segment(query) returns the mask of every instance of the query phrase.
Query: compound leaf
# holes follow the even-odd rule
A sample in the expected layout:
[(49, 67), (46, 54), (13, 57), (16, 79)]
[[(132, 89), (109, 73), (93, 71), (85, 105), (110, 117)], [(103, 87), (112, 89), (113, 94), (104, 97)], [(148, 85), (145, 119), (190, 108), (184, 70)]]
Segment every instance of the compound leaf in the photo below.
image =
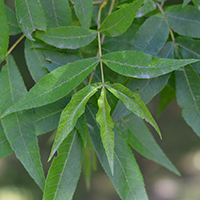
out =
[(128, 76), (136, 78), (147, 79), (155, 77), (166, 74), (188, 64), (193, 63), (198, 61), (200, 60), (190, 59), (178, 59), (180, 60), (173, 59), (155, 58), (150, 55), (143, 52), (137, 51), (121, 51), (119, 52), (109, 53), (101, 57), (103, 62), (110, 68), (114, 71), (125, 76)]
[(37, 2), (34, 0), (16, 0), (15, 2), (16, 10), (16, 14), (18, 23), (26, 36), (28, 38), (31, 40), (34, 40), (31, 35), (33, 31), (37, 30), (41, 30), (45, 31), (46, 29), (47, 24), (46, 23), (46, 19), (44, 11), (41, 4), (39, 0)]
[(90, 43), (95, 39), (97, 35), (97, 31), (83, 28), (82, 27), (74, 26), (67, 26), (65, 27), (50, 28), (45, 32), (41, 31), (37, 31), (36, 37), (40, 39), (46, 43), (54, 46), (61, 49), (66, 49), (64, 48), (72, 49), (76, 49), (80, 47), (84, 46)]
[(4, 116), (13, 112), (23, 110), (30, 109), (34, 107), (37, 107), (52, 103), (60, 99), (68, 94), (84, 80), (91, 71), (95, 68), (99, 61), (99, 58), (93, 57), (95, 58), (82, 59), (84, 60), (77, 61), (73, 63), (68, 63), (68, 64), (55, 69), (50, 73), (43, 77), (28, 93), (10, 108), (7, 111)]
[(125, 32), (131, 25), (136, 15), (138, 10), (144, 1), (145, 0), (137, 0), (132, 3), (123, 5), (120, 9), (114, 12), (105, 19), (102, 24), (99, 30), (101, 33), (106, 35), (114, 37), (114, 36), (118, 36)]
[(82, 142), (80, 137), (76, 131), (72, 131), (72, 133), (65, 139), (61, 145), (58, 150), (58, 156), (54, 159), (49, 171), (46, 181), (46, 183), (44, 193), (43, 200), (71, 200), (73, 196), (80, 175), (82, 162), (83, 147)]

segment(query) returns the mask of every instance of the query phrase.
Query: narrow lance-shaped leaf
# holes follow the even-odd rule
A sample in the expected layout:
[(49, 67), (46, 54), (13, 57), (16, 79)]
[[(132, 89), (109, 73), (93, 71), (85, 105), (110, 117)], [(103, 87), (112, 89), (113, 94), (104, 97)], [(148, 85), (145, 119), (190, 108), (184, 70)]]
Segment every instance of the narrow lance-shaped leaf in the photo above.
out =
[(80, 47), (84, 46), (90, 43), (95, 39), (97, 35), (97, 31), (83, 28), (82, 27), (74, 26), (67, 26), (65, 27), (50, 28), (45, 32), (41, 31), (37, 31), (36, 37), (42, 40), (46, 43), (54, 46), (61, 49), (66, 49), (64, 48), (72, 49), (76, 49)]
[(190, 65), (189, 67), (189, 65), (185, 67), (184, 66), (183, 71), (177, 71), (176, 74), (176, 90), (177, 100), (180, 107), (182, 107), (182, 113), (183, 117), (188, 124), (195, 131), (198, 136), (200, 136), (200, 131), (199, 127), (200, 123), (200, 90), (199, 92), (200, 84), (200, 80), (199, 76)]
[(31, 40), (35, 40), (32, 37), (32, 32), (36, 30), (36, 29), (45, 31), (46, 29), (47, 24), (46, 23), (46, 19), (44, 11), (41, 4), (39, 0), (35, 1), (36, 0), (16, 0), (15, 3), (16, 8), (16, 12), (18, 23), (26, 36)]
[[(32, 111), (28, 111), (13, 113), (9, 115), (2, 119), (1, 119), (4, 130), (7, 138), (18, 159), (19, 159), (31, 176), (40, 187), (42, 189), (44, 188), (44, 184), (45, 180), (41, 162), (40, 159), (38, 143), (37, 138), (35, 133), (35, 129), (32, 117)], [(9, 55), (6, 66), (3, 67), (0, 78), (1, 84), (0, 83), (1, 103), (1, 111), (5, 110), (10, 104), (14, 104), (17, 100), (27, 92), (21, 76), (18, 70), (13, 58)]]
[(47, 176), (45, 188), (44, 193), (43, 200), (71, 200), (73, 196), (80, 175), (82, 162), (83, 147), (82, 142), (80, 137), (76, 131), (72, 131), (72, 133), (65, 139), (61, 145), (58, 150), (58, 156), (54, 159)]
[(194, 59), (166, 59), (162, 58), (158, 59), (153, 57), (150, 55), (143, 52), (137, 51), (119, 51), (121, 52), (117, 52), (106, 54), (101, 57), (103, 62), (110, 68), (114, 71), (125, 76), (135, 77), (136, 78), (147, 79), (155, 77), (166, 74), (188, 64), (193, 63), (198, 61), (200, 60)]
[(81, 25), (85, 28), (89, 28), (90, 26), (93, 10), (93, 1), (91, 0), (71, 0), (71, 1), (74, 5), (75, 12), (79, 20)]
[(0, 64), (2, 60), (3, 60), (5, 55), (7, 51), (9, 40), (9, 30), (6, 16), (4, 2), (3, 0), (0, 0), (0, 28), (1, 32), (0, 30), (0, 39), (1, 37), (0, 42)]
[(117, 84), (107, 85), (106, 83), (106, 88), (118, 98), (121, 100), (122, 100), (126, 107), (139, 117), (146, 120), (149, 123), (153, 126), (160, 136), (162, 138), (160, 131), (157, 124), (153, 118), (151, 114), (144, 103), (140, 98), (140, 97), (141, 96), (136, 93), (134, 93), (124, 86), (120, 84), (116, 83)]
[(136, 15), (138, 10), (144, 1), (145, 0), (137, 0), (132, 3), (123, 5), (120, 9), (114, 12), (105, 19), (102, 24), (99, 30), (101, 33), (110, 36), (116, 36), (120, 35), (126, 31), (131, 25)]
[(85, 87), (74, 95), (71, 100), (64, 109), (61, 114), (58, 128), (56, 136), (55, 141), (52, 148), (49, 159), (50, 160), (59, 147), (60, 145), (63, 141), (74, 128), (79, 117), (84, 113), (85, 107), (86, 104), (91, 96), (95, 94), (100, 87), (102, 87), (100, 83), (95, 83), (97, 84), (92, 84)]
[(100, 129), (102, 141), (107, 157), (110, 167), (112, 174), (114, 174), (114, 133), (113, 131), (114, 123), (110, 115), (110, 111), (111, 109), (108, 103), (106, 96), (106, 91), (105, 87), (103, 87), (101, 93), (101, 94), (98, 100), (98, 104), (99, 110), (96, 116), (96, 119), (97, 121), (100, 125), (101, 129)]
[(100, 129), (98, 124), (95, 119), (95, 115), (97, 108), (91, 105), (87, 107), (86, 114), (86, 118), (89, 125), (90, 138), (94, 146), (96, 152), (101, 164), (108, 175), (114, 187), (122, 200), (148, 200), (144, 185), (143, 178), (133, 154), (131, 150), (124, 139), (116, 128), (114, 130), (115, 134), (114, 157), (114, 175), (112, 175), (110, 167), (105, 150), (103, 146), (100, 134)]
[(183, 9), (181, 5), (174, 5), (176, 6), (171, 6), (166, 9), (165, 12), (167, 15), (167, 19), (170, 27), (176, 32), (181, 35), (192, 37), (200, 38), (200, 22), (199, 24), (200, 18), (200, 14), (199, 10), (195, 6), (187, 5), (186, 5)]
[(48, 28), (51, 27), (55, 27), (66, 26), (71, 25), (71, 11), (68, 0), (67, 1), (65, 0), (40, 0), (44, 9), (46, 16), (47, 20), (47, 24)]
[(34, 107), (37, 107), (45, 105), (56, 101), (60, 99), (68, 94), (84, 80), (87, 76), (97, 65), (99, 61), (99, 59), (97, 57), (85, 59), (71, 63), (68, 64), (55, 69), (50, 73), (43, 77), (28, 93), (10, 108), (7, 111), (4, 115), (4, 116), (13, 112), (23, 110), (30, 109)]
[(142, 155), (151, 160), (159, 164), (173, 172), (177, 174), (177, 175), (181, 175), (178, 171), (166, 156), (156, 142), (143, 120), (142, 120), (135, 115), (131, 114), (117, 122), (117, 126), (119, 130), (124, 137), (131, 146), (132, 147), (138, 152)]

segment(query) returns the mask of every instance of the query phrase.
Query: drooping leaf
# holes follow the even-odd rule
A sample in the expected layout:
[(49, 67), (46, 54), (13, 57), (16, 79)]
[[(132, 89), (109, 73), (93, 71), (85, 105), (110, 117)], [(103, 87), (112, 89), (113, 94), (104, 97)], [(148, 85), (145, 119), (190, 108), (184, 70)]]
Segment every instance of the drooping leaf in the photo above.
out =
[(41, 30), (45, 31), (46, 29), (47, 24), (46, 23), (46, 19), (44, 11), (40, 2), (41, 1), (29, 0), (17, 0), (15, 1), (16, 13), (18, 23), (26, 36), (28, 38), (31, 40), (35, 40), (32, 37), (32, 32), (36, 30)]
[(99, 30), (101, 33), (112, 37), (120, 35), (126, 31), (129, 28), (133, 21), (135, 17), (138, 10), (144, 1), (145, 0), (137, 0), (132, 3), (123, 5), (120, 9), (114, 12), (105, 19), (102, 24)]
[(105, 150), (112, 174), (114, 174), (114, 134), (113, 130), (114, 124), (112, 119), (110, 115), (110, 111), (111, 109), (108, 103), (106, 96), (106, 91), (105, 87), (103, 87), (101, 93), (101, 94), (98, 100), (98, 104), (99, 110), (96, 116), (96, 119), (100, 126), (101, 127), (100, 130), (103, 146)]
[(0, 39), (1, 37), (0, 42), (0, 64), (4, 58), (5, 55), (7, 51), (9, 40), (9, 29), (8, 25), (7, 20), (5, 9), (4, 2), (3, 0), (0, 0), (0, 28), (1, 32), (0, 30)]
[(187, 5), (189, 3), (190, 3), (191, 0), (184, 0), (182, 6), (183, 7)]
[(148, 200), (144, 186), (142, 175), (136, 162), (132, 152), (124, 139), (116, 129), (114, 129), (115, 135), (114, 163), (114, 175), (112, 175), (109, 163), (108, 164), (107, 156), (104, 149), (100, 135), (100, 129), (98, 124), (95, 119), (95, 114), (97, 111), (97, 107), (91, 106), (87, 106), (86, 117), (88, 124), (90, 124), (89, 129), (91, 139), (98, 157), (105, 171), (108, 175), (113, 184), (114, 187), (117, 192), (122, 200), (138, 200), (136, 199)]
[(176, 5), (174, 6), (168, 7), (165, 11), (165, 12), (167, 15), (167, 19), (170, 27), (176, 32), (181, 35), (198, 38), (200, 38), (200, 23), (199, 25), (200, 17), (200, 13), (198, 9), (194, 6), (188, 5), (186, 5), (183, 9), (181, 5)]
[(158, 145), (148, 129), (145, 124), (144, 121), (137, 117), (136, 115), (131, 114), (117, 122), (117, 125), (118, 129), (126, 139), (129, 144), (137, 151), (142, 155), (151, 160), (152, 160), (157, 163), (168, 169), (178, 175), (181, 175), (178, 171), (166, 156)]
[(133, 44), (139, 48), (137, 49), (148, 53), (155, 56), (160, 50), (163, 46), (168, 38), (169, 32), (169, 27), (166, 18), (164, 18), (164, 16), (160, 14), (156, 15), (154, 15), (148, 18), (142, 25), (131, 42)]
[(74, 5), (75, 12), (79, 20), (81, 25), (85, 28), (89, 28), (90, 26), (92, 16), (93, 12), (93, 4), (92, 6), (93, 1), (91, 0), (71, 0), (71, 1)]
[(66, 49), (64, 48), (72, 49), (76, 49), (80, 47), (84, 46), (90, 43), (95, 39), (97, 35), (97, 31), (83, 28), (82, 27), (74, 26), (65, 26), (67, 27), (50, 28), (45, 32), (41, 31), (37, 31), (36, 37), (42, 40), (46, 43), (54, 46), (61, 49)]
[(178, 59), (180, 60), (172, 59), (166, 59), (160, 58), (162, 59), (155, 58), (150, 55), (143, 52), (137, 51), (121, 51), (119, 52), (109, 53), (101, 57), (103, 62), (110, 68), (114, 71), (125, 76), (128, 76), (136, 78), (147, 79), (155, 77), (166, 74), (188, 64), (193, 63), (198, 61), (200, 60), (190, 59)]
[(4, 116), (13, 112), (17, 111), (30, 109), (36, 107), (42, 106), (47, 104), (52, 103), (60, 99), (68, 94), (83, 81), (90, 72), (95, 68), (99, 61), (99, 58), (95, 58), (82, 59), (84, 60), (77, 61), (73, 63), (70, 63), (64, 66), (62, 66), (54, 70), (50, 73), (43, 77), (28, 93), (10, 108), (7, 111), (4, 115)]
[(100, 83), (95, 83), (97, 84), (92, 84), (85, 87), (74, 95), (73, 96), (71, 100), (64, 109), (61, 114), (58, 128), (56, 136), (55, 141), (52, 148), (49, 159), (51, 159), (63, 141), (74, 128), (79, 117), (84, 113), (85, 107), (86, 104), (91, 96), (95, 94), (100, 87), (102, 87)]
[(81, 169), (82, 160), (83, 148), (82, 142), (80, 137), (76, 131), (73, 131), (63, 142), (59, 148), (58, 151), (58, 156), (54, 159), (47, 176), (45, 188), (44, 193), (43, 200), (71, 200), (73, 196), (80, 175)]
[(71, 25), (71, 11), (68, 0), (59, 0), (53, 1), (55, 0), (40, 0), (43, 7), (46, 15), (47, 23), (48, 28), (51, 28), (63, 26), (67, 26)]
[(35, 114), (34, 115), (34, 121), (36, 132), (37, 135), (41, 135), (48, 132), (53, 130), (58, 127), (58, 125), (60, 117), (62, 111), (65, 107), (68, 102), (69, 102), (69, 98), (62, 98), (62, 99), (53, 103), (40, 107), (34, 109)]
[(136, 93), (134, 93), (130, 90), (124, 86), (118, 83), (114, 83), (116, 84), (107, 85), (106, 83), (106, 88), (124, 103), (127, 108), (135, 114), (142, 119), (144, 119), (153, 126), (160, 136), (161, 137), (162, 137), (159, 129), (158, 126), (153, 118), (151, 114), (147, 108), (144, 102), (141, 101), (140, 97), (141, 96)]
[[(199, 40), (195, 40), (190, 38), (177, 37), (179, 38), (176, 38), (176, 43), (178, 46), (182, 56), (187, 59), (190, 58), (194, 58), (199, 59), (200, 57), (200, 42)], [(198, 72), (200, 73), (200, 71), (199, 66), (200, 62), (196, 62), (196, 63), (191, 64), (194, 69)]]
[(6, 157), (7, 156), (13, 153), (13, 152), (12, 148), (11, 148), (9, 143), (7, 139), (3, 128), (1, 122), (0, 124), (0, 158)]
[[(29, 71), (35, 82), (38, 82), (41, 78), (47, 74), (47, 70), (45, 69), (45, 65), (49, 64), (42, 53), (42, 50), (34, 48), (34, 42), (27, 39), (26, 38), (25, 45), (25, 57), (26, 61)], [(38, 42), (37, 40), (36, 42)]]
[[(30, 175), (40, 187), (42, 189), (44, 188), (44, 184), (45, 180), (41, 162), (40, 160), (38, 143), (37, 138), (35, 133), (35, 129), (32, 117), (32, 111), (27, 111), (23, 112), (13, 113), (12, 114), (5, 117), (6, 118), (1, 119), (4, 130), (7, 138), (11, 146), (17, 157), (21, 162), (29, 173)], [(15, 103), (18, 99), (26, 93), (26, 88), (24, 84), (21, 76), (13, 59), (10, 54), (7, 60), (7, 64), (3, 68), (0, 75), (0, 87), (1, 99), (0, 103), (1, 107), (1, 111), (3, 111), (11, 105)]]
[(138, 11), (136, 15), (136, 17), (141, 17), (152, 11), (156, 9), (156, 5), (154, 1), (152, 0), (145, 0), (144, 3), (144, 4)]
[(182, 109), (182, 115), (185, 120), (189, 126), (191, 126), (194, 131), (199, 137), (200, 135), (200, 131), (199, 127), (200, 121), (200, 103), (199, 98), (200, 100), (200, 94), (199, 90), (200, 86), (200, 80), (199, 76), (190, 65), (189, 67), (189, 65), (185, 67), (184, 66), (183, 71), (177, 71), (176, 74), (176, 90), (177, 100), (179, 105)]
[(21, 32), (22, 32), (17, 22), (16, 15), (8, 6), (5, 6), (5, 9), (8, 22), (9, 26), (9, 35), (15, 35)]

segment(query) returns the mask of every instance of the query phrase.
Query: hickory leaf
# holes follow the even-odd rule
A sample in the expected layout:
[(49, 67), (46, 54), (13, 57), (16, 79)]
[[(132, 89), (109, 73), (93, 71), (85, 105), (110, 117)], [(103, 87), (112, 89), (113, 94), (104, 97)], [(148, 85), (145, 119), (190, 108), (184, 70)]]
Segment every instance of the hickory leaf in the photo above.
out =
[(12, 107), (8, 109), (4, 116), (13, 112), (17, 111), (30, 109), (34, 107), (37, 107), (52, 103), (60, 99), (68, 94), (83, 81), (90, 72), (95, 68), (99, 61), (99, 59), (94, 57), (95, 58), (91, 58), (85, 59), (71, 63), (68, 64), (55, 69), (50, 73), (43, 77), (25, 96), (15, 103)]
[(83, 147), (81, 139), (77, 132), (78, 131), (72, 131), (72, 133), (65, 139), (61, 145), (58, 150), (58, 156), (54, 159), (49, 171), (46, 181), (46, 183), (44, 193), (43, 200), (71, 200), (73, 196), (80, 175), (82, 162)]
[(181, 67), (186, 65), (192, 63), (199, 61), (200, 60), (194, 59), (177, 59), (179, 60), (173, 59), (155, 58), (150, 55), (143, 52), (137, 51), (121, 51), (119, 52), (109, 53), (101, 57), (102, 61), (110, 68), (114, 71), (122, 75), (136, 78), (147, 79), (155, 77), (166, 74), (180, 68)]
[(82, 27), (74, 26), (68, 26), (64, 27), (50, 28), (45, 32), (41, 31), (37, 31), (36, 36), (39, 39), (43, 41), (48, 44), (52, 45), (58, 48), (63, 49), (67, 48), (70, 49), (76, 49), (80, 47), (84, 46), (90, 43), (95, 39), (97, 35), (97, 31), (83, 28)]
[(114, 133), (112, 129), (113, 129), (114, 125), (113, 121), (110, 115), (110, 111), (111, 109), (108, 103), (106, 96), (106, 91), (105, 87), (103, 87), (101, 93), (101, 94), (98, 100), (98, 104), (99, 110), (96, 116), (96, 119), (99, 124), (101, 128), (100, 130), (101, 134), (102, 142), (105, 150), (112, 174), (114, 174)]
[(86, 104), (91, 96), (95, 94), (100, 87), (102, 87), (102, 85), (97, 83), (95, 84), (89, 85), (85, 87), (74, 95), (71, 100), (64, 109), (61, 114), (57, 132), (56, 136), (55, 141), (52, 148), (49, 159), (51, 159), (55, 152), (56, 152), (60, 145), (63, 141), (74, 128), (79, 117), (84, 113), (85, 107)]
[(105, 19), (101, 25), (99, 31), (103, 34), (114, 37), (114, 36), (118, 36), (125, 32), (131, 25), (136, 15), (138, 10), (144, 1), (145, 0), (137, 0), (132, 3), (124, 5), (118, 10), (114, 12)]
[(19, 25), (23, 31), (27, 38), (31, 39), (29, 40), (34, 40), (32, 36), (32, 32), (36, 30), (41, 30), (45, 31), (46, 29), (47, 24), (46, 23), (46, 19), (44, 11), (40, 1), (30, 0), (15, 0), (16, 12), (17, 20)]
[(140, 97), (141, 96), (136, 93), (134, 93), (124, 86), (118, 83), (113, 84), (107, 85), (106, 86), (106, 88), (114, 95), (124, 103), (126, 107), (136, 115), (142, 119), (144, 119), (153, 126), (161, 138), (162, 138), (160, 131), (157, 124), (156, 123), (151, 114), (144, 103), (144, 102), (141, 101)]

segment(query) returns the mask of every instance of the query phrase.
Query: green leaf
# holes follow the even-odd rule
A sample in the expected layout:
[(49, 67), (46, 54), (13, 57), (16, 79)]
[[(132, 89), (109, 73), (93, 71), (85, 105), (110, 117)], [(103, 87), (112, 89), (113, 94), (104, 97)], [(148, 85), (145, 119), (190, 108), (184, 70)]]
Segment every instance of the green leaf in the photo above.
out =
[(81, 139), (77, 132), (73, 131), (63, 142), (59, 148), (58, 151), (58, 156), (54, 159), (49, 171), (46, 181), (46, 183), (44, 193), (43, 200), (71, 200), (73, 196), (80, 174), (82, 161), (83, 147)]
[(75, 126), (79, 133), (83, 141), (84, 147), (88, 146), (87, 145), (87, 135), (89, 135), (87, 126), (85, 117), (86, 116), (82, 115), (78, 118), (76, 125), (77, 126)]
[(12, 148), (11, 148), (9, 143), (7, 139), (3, 128), (1, 122), (0, 124), (0, 158), (6, 157), (7, 156), (13, 153), (13, 152)]
[(199, 9), (200, 5), (200, 4), (199, 0), (192, 0), (196, 7)]
[(166, 85), (164, 89), (161, 91), (160, 96), (160, 100), (159, 105), (157, 111), (157, 117), (159, 117), (162, 112), (172, 101), (173, 100), (176, 98), (176, 92), (168, 85)]
[(191, 0), (184, 0), (182, 6), (183, 7), (187, 5), (189, 3), (190, 3)]
[(22, 32), (17, 22), (16, 15), (14, 11), (9, 8), (10, 7), (5, 6), (5, 9), (8, 22), (9, 26), (9, 35), (15, 35)]
[(115, 135), (114, 164), (114, 175), (112, 175), (105, 151), (102, 142), (100, 135), (100, 129), (95, 119), (95, 114), (97, 110), (94, 106), (87, 106), (86, 117), (88, 124), (90, 124), (89, 129), (91, 139), (98, 157), (104, 169), (112, 182), (114, 187), (122, 200), (148, 200), (146, 193), (142, 176), (138, 166), (132, 152), (124, 139), (120, 134), (117, 129), (114, 129)]
[[(199, 40), (195, 40), (190, 38), (177, 37), (175, 41), (178, 46), (182, 56), (187, 59), (190, 58), (194, 58), (199, 59), (200, 57), (200, 50), (199, 48), (200, 42)], [(200, 71), (199, 66), (200, 62), (196, 62), (196, 63), (191, 64), (194, 69), (200, 73)]]
[(158, 53), (157, 56), (161, 58), (174, 58), (174, 54), (175, 46), (174, 42), (170, 41), (166, 43), (163, 47)]
[(101, 33), (112, 37), (120, 35), (126, 31), (131, 25), (135, 17), (138, 10), (142, 4), (143, 4), (144, 0), (137, 0), (132, 3), (124, 5), (118, 10), (114, 12), (107, 17), (106, 18), (101, 25), (100, 29), (99, 30)]
[(132, 114), (130, 114), (123, 119), (118, 122), (117, 121), (117, 125), (118, 129), (126, 139), (129, 144), (138, 152), (145, 157), (159, 164), (173, 172), (178, 175), (181, 175), (178, 171), (166, 156), (158, 145), (148, 129), (145, 124), (143, 120)]
[(89, 85), (85, 87), (74, 95), (73, 96), (71, 100), (64, 109), (61, 114), (58, 128), (54, 144), (53, 145), (49, 158), (49, 160), (50, 160), (57, 150), (63, 141), (74, 128), (79, 117), (84, 113), (85, 107), (86, 104), (91, 96), (95, 94), (100, 87), (102, 87), (102, 85), (97, 83), (95, 84)]
[(104, 63), (110, 68), (114, 71), (125, 76), (128, 76), (136, 78), (147, 79), (155, 77), (166, 74), (188, 64), (193, 63), (198, 61), (200, 60), (190, 59), (181, 59), (177, 60), (173, 59), (159, 59), (155, 58), (150, 55), (143, 52), (137, 51), (119, 51), (121, 52), (116, 52), (107, 54), (102, 56), (101, 58)]
[(153, 126), (160, 136), (162, 138), (160, 131), (156, 123), (151, 114), (147, 108), (144, 102), (141, 101), (140, 97), (141, 96), (136, 93), (134, 93), (124, 86), (118, 83), (114, 83), (116, 84), (108, 85), (106, 83), (106, 88), (118, 98), (123, 101), (123, 102), (127, 108), (135, 114), (142, 119), (144, 119)]
[(15, 2), (16, 10), (16, 14), (18, 23), (26, 36), (28, 38), (31, 40), (34, 40), (31, 35), (33, 31), (37, 30), (41, 30), (45, 31), (47, 26), (46, 21), (45, 14), (41, 4), (40, 1), (35, 2), (35, 0), (16, 0)]
[[(42, 50), (34, 48), (35, 42), (31, 41), (27, 39), (26, 38), (25, 45), (25, 57), (26, 61), (29, 71), (35, 82), (38, 82), (41, 78), (47, 74), (47, 70), (45, 69), (45, 65), (49, 64), (42, 53)], [(37, 45), (37, 40), (36, 43)]]
[(2, 62), (7, 51), (9, 40), (9, 31), (6, 15), (4, 3), (4, 1), (2, 0), (0, 2), (0, 30), (1, 30), (0, 33), (0, 39), (1, 37), (0, 42), (0, 63)]
[(98, 100), (98, 104), (99, 110), (96, 116), (96, 119), (99, 124), (101, 128), (100, 130), (101, 134), (102, 141), (107, 157), (110, 167), (113, 176), (114, 172), (114, 133), (112, 129), (113, 129), (114, 125), (113, 121), (110, 115), (110, 111), (111, 109), (108, 103), (106, 96), (106, 91), (105, 87), (103, 87), (101, 93), (101, 94)]
[(189, 126), (191, 126), (194, 131), (199, 137), (200, 135), (200, 131), (199, 127), (200, 121), (200, 100), (199, 102), (200, 94), (199, 90), (200, 86), (200, 80), (199, 76), (190, 65), (189, 67), (189, 65), (185, 67), (184, 66), (183, 71), (177, 71), (176, 74), (176, 90), (177, 100), (179, 105), (182, 109), (182, 115), (185, 120)]
[(41, 107), (35, 108), (34, 118), (34, 122), (37, 136), (38, 135), (41, 135), (48, 132), (53, 130), (58, 127), (58, 125), (60, 117), (62, 111), (65, 107), (68, 102), (69, 102), (69, 98), (64, 98), (60, 100), (55, 102)]
[(154, 1), (152, 0), (145, 0), (144, 3), (144, 4), (138, 11), (136, 15), (136, 17), (141, 17), (152, 11), (156, 9), (156, 5)]
[(169, 27), (166, 18), (164, 18), (164, 16), (160, 14), (158, 14), (150, 17), (142, 24), (140, 28), (131, 42), (134, 45), (140, 50), (148, 53), (155, 56), (160, 50), (163, 46), (168, 38), (169, 32)]
[(40, 0), (45, 12), (46, 17), (47, 21), (48, 28), (58, 27), (62, 26), (66, 26), (71, 25), (71, 11), (68, 0), (55, 0), (57, 1), (51, 0)]
[(71, 63), (68, 64), (60, 67), (54, 70), (50, 73), (43, 77), (27, 94), (11, 107), (10, 107), (4, 115), (4, 116), (13, 112), (17, 111), (30, 109), (36, 107), (42, 106), (47, 104), (52, 103), (60, 99), (68, 94), (84, 80), (87, 76), (97, 65), (99, 61), (99, 58), (93, 57), (95, 58), (91, 58), (85, 59)]
[(85, 28), (89, 28), (91, 23), (91, 20), (93, 12), (93, 1), (91, 0), (71, 0), (71, 1), (74, 5), (75, 12), (79, 20), (81, 25)]
[[(32, 117), (32, 111), (24, 111), (26, 112), (13, 113), (5, 118), (1, 119), (4, 130), (7, 138), (18, 159), (19, 159), (31, 176), (40, 187), (42, 189), (44, 188), (44, 184), (45, 180), (41, 162), (40, 160), (38, 143), (37, 138), (35, 133), (35, 129)], [(9, 55), (7, 60), (7, 64), (3, 68), (1, 72), (0, 80), (0, 84), (1, 102), (0, 100), (1, 112), (7, 108), (11, 105), (15, 103), (18, 99), (26, 93), (26, 88), (24, 84), (21, 76), (18, 70), (13, 58)]]
[(168, 8), (165, 11), (168, 17), (167, 18), (169, 25), (174, 31), (181, 35), (198, 38), (200, 38), (200, 22), (199, 24), (200, 18), (200, 13), (198, 9), (196, 7), (188, 5), (183, 8), (182, 7), (181, 5), (176, 5)]
[(90, 43), (95, 39), (97, 35), (97, 31), (83, 28), (82, 27), (74, 26), (68, 26), (66, 27), (50, 28), (45, 32), (41, 31), (37, 31), (36, 37), (42, 40), (46, 43), (54, 46), (61, 49), (66, 49), (64, 48), (72, 49), (76, 49), (80, 47), (84, 46)]

